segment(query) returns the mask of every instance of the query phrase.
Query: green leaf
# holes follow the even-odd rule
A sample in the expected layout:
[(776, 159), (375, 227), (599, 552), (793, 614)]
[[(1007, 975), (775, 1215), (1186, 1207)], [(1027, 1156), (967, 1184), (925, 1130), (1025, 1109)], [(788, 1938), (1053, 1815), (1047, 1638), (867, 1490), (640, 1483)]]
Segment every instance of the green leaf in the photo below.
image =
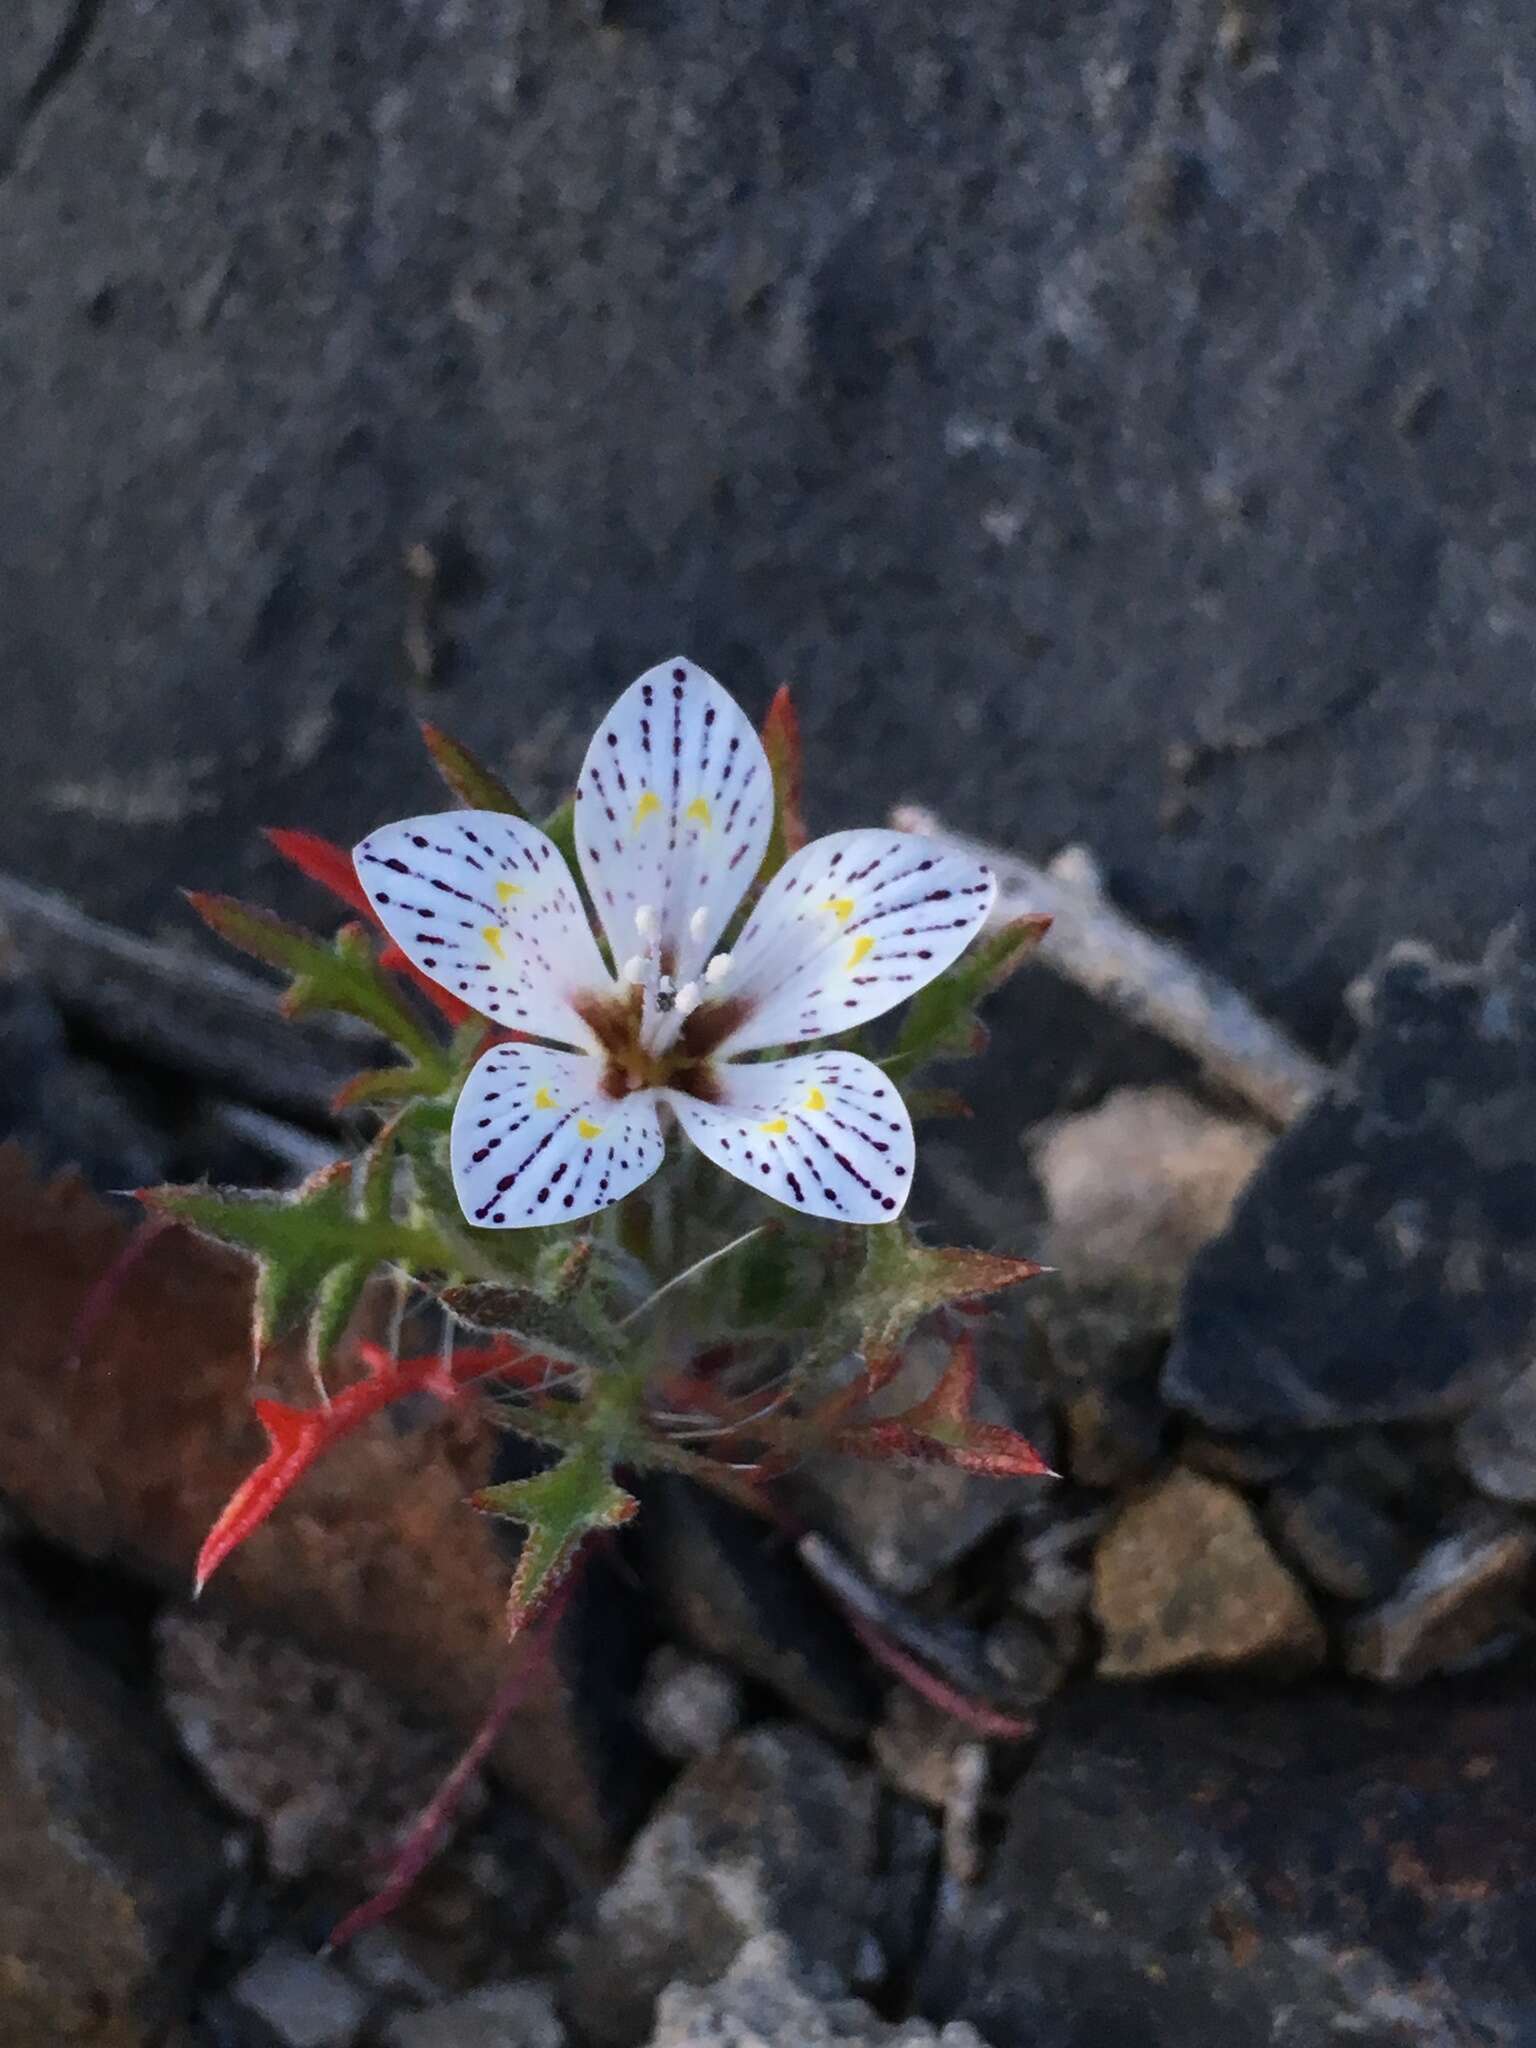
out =
[(280, 1004), (289, 1017), (325, 1009), (356, 1016), (406, 1051), (437, 1089), (446, 1086), (450, 1076), (444, 1050), (406, 1006), (379, 966), (372, 943), (362, 927), (349, 923), (329, 942), (264, 910), (225, 896), (188, 891), (188, 901), (209, 926), (231, 944), (294, 977)]
[(513, 1634), (523, 1626), (568, 1570), (583, 1540), (592, 1532), (621, 1525), (638, 1512), (638, 1502), (614, 1481), (604, 1450), (595, 1445), (579, 1445), (549, 1469), (530, 1478), (487, 1487), (474, 1496), (474, 1504), (483, 1511), (523, 1523), (527, 1531), (510, 1594), (509, 1620)]
[(985, 1039), (975, 1010), (981, 1000), (1000, 986), (1034, 952), (1052, 922), (1048, 916), (1032, 915), (1018, 918), (991, 935), (983, 936), (953, 965), (922, 989), (908, 1004), (895, 1050), (880, 1063), (893, 1078), (902, 1081), (932, 1058), (962, 1056), (979, 1050)]
[[(409, 1106), (400, 1123), (399, 1144), (410, 1168), (411, 1190), (410, 1214), (413, 1222), (432, 1233), (457, 1255), (447, 1263), (456, 1271), (500, 1274), (518, 1280), (532, 1279), (541, 1252), (555, 1234), (553, 1230), (489, 1230), (471, 1224), (464, 1214), (452, 1181), (448, 1149), (453, 1105), (447, 1101), (417, 1101)], [(569, 1226), (560, 1234), (568, 1241), (575, 1226)]]
[(769, 843), (758, 879), (765, 883), (788, 859), (805, 845), (808, 835), (801, 808), (803, 756), (797, 719), (788, 685), (781, 685), (772, 700), (761, 735), (771, 772), (774, 796), (774, 814)]
[(543, 821), (543, 830), (560, 852), (573, 877), (580, 874), (575, 835), (575, 801), (573, 797), (567, 799)]
[(148, 1204), (256, 1260), (255, 1333), (258, 1347), (304, 1322), (312, 1361), (321, 1361), (344, 1329), (371, 1274), (383, 1263), (398, 1264), (413, 1272), (442, 1269), (450, 1255), (433, 1231), (392, 1217), (392, 1133), (386, 1132), (357, 1166), (343, 1160), (319, 1171), (287, 1196), (199, 1187), (169, 1187), (144, 1192)]
[(869, 1378), (877, 1383), (894, 1370), (906, 1337), (925, 1316), (944, 1306), (987, 1295), (1037, 1276), (1043, 1269), (1034, 1262), (981, 1251), (952, 1248), (934, 1249), (920, 1245), (904, 1222), (866, 1228), (864, 1264), (844, 1299), (821, 1353), (823, 1359), (857, 1349), (864, 1357)]
[(493, 811), (520, 818), (526, 816), (526, 811), (499, 777), (484, 765), (465, 747), (428, 721), (421, 724), (422, 737), (437, 771), (459, 802), (469, 808)]
[(478, 1282), (442, 1289), (438, 1297), (457, 1319), (477, 1328), (513, 1336), (530, 1349), (573, 1364), (598, 1365), (614, 1362), (615, 1346), (575, 1300), (556, 1300), (528, 1288), (489, 1282)]

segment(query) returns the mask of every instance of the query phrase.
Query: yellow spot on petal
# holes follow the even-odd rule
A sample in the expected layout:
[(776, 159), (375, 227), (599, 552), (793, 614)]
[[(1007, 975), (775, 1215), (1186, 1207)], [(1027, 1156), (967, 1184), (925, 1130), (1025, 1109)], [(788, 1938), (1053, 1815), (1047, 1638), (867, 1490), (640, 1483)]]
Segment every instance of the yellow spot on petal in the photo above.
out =
[(833, 912), (840, 924), (845, 924), (855, 908), (854, 898), (839, 897), (828, 900), (823, 907)]
[(775, 1135), (787, 1133), (789, 1127), (786, 1119), (780, 1118), (759, 1125), (764, 1132)]
[(824, 1110), (827, 1106), (825, 1096), (819, 1087), (813, 1085), (805, 1101), (804, 1108), (809, 1111)]
[(859, 937), (846, 964), (847, 971), (852, 971), (874, 950), (875, 940), (873, 936), (866, 934)]
[(502, 943), (502, 929), (498, 926), (492, 925), (483, 928), (481, 936), (498, 959), (505, 960)]
[(654, 791), (646, 790), (636, 804), (632, 820), (632, 830), (637, 829), (651, 814), (661, 812), (661, 801)]
[(541, 1085), (534, 1096), (534, 1108), (545, 1110), (552, 1110), (558, 1107), (556, 1100), (548, 1087)]
[(580, 1136), (585, 1139), (595, 1138), (601, 1135), (601, 1127), (584, 1118), (578, 1121), (578, 1131)]
[(503, 903), (507, 903), (514, 897), (524, 893), (522, 886), (505, 880), (501, 880), (496, 883), (496, 893), (499, 900)]
[(713, 824), (709, 804), (703, 796), (697, 796), (689, 805), (685, 813), (685, 822), (698, 821), (708, 828)]

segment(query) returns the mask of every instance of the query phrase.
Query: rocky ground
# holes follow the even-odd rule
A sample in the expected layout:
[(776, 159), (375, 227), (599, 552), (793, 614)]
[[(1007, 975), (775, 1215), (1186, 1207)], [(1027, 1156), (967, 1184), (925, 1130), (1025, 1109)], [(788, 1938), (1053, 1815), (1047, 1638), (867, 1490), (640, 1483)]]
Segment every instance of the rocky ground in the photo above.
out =
[[(1055, 1483), (814, 1463), (789, 1481), (798, 1548), (682, 1485), (658, 1485), (582, 1586), (548, 1678), (513, 1719), (440, 1862), (392, 1924), (331, 1955), (320, 1944), (472, 1729), (501, 1676), (502, 1557), (460, 1502), (484, 1450), (458, 1420), (363, 1432), (320, 1469), (193, 1607), (187, 1566), (214, 1509), (249, 1462), (247, 1280), (239, 1264), (173, 1235), (149, 1246), (103, 1317), (88, 1306), (129, 1227), (115, 1188), (203, 1171), (290, 1180), (323, 1135), (238, 1102), (226, 1078), (145, 1061), (141, 1051), (54, 1005), (12, 933), (0, 982), (0, 1291), (0, 2039), (127, 2048), (1089, 2048), (1301, 2048), (1343, 2037), (1377, 2048), (1513, 2048), (1536, 2037), (1536, 1805), (1529, 1740), (1536, 1427), (1532, 1374), (1536, 974), (1512, 939), (1470, 964), (1399, 946), (1352, 988), (1343, 1058), (1311, 1105), (1276, 1132), (1203, 1084), (1189, 1059), (1033, 967), (1004, 994), (971, 1125), (940, 1127), (915, 1209), (949, 1234), (1038, 1252), (1057, 1269), (985, 1333), (986, 1399), (1054, 1457)], [(917, 1691), (871, 1661), (848, 1619), (849, 1588), (932, 1680)]]

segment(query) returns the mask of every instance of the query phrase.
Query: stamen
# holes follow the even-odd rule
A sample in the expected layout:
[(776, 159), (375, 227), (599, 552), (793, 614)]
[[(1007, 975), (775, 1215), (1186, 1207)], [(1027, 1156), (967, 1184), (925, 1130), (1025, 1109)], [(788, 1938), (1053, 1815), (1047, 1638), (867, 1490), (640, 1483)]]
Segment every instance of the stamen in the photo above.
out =
[(705, 970), (705, 980), (710, 984), (717, 984), (722, 981), (730, 971), (733, 963), (731, 954), (721, 952), (711, 958)]
[(634, 920), (636, 930), (642, 939), (650, 940), (655, 938), (659, 928), (657, 914), (654, 908), (647, 904), (641, 904), (635, 909)]
[(656, 1008), (659, 1013), (666, 1014), (673, 1011), (676, 1001), (676, 985), (671, 975), (664, 973), (658, 979), (656, 991)]
[(700, 941), (704, 935), (709, 919), (708, 907), (700, 904), (692, 913), (689, 920), (689, 932), (695, 942)]
[(636, 954), (628, 959), (622, 968), (621, 977), (626, 984), (638, 986), (643, 984), (646, 978), (648, 964), (644, 955)]
[(697, 982), (690, 982), (678, 989), (673, 1000), (673, 1006), (679, 1017), (686, 1017), (697, 1009), (703, 998)]

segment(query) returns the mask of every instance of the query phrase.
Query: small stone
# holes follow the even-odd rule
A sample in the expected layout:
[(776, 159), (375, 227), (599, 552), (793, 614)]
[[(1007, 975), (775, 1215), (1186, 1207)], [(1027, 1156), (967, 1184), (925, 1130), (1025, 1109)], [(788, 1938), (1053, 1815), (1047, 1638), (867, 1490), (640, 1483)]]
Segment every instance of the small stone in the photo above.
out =
[(956, 2021), (937, 2029), (923, 2020), (886, 2023), (861, 2001), (841, 1997), (802, 1962), (782, 1936), (764, 1935), (746, 1944), (724, 1978), (705, 1989), (677, 1983), (662, 1993), (649, 2048), (987, 2048), (970, 2024)]
[(574, 1945), (566, 2002), (581, 2030), (603, 2048), (627, 2048), (644, 2038), (658, 1993), (676, 1977), (702, 1984), (721, 1974), (752, 1935), (781, 1931), (810, 1963), (825, 1966), (840, 1984), (851, 1982), (871, 1923), (875, 1816), (874, 1783), (800, 1726), (765, 1724), (735, 1738), (715, 1755), (688, 1766), (637, 1835), (617, 1878), (598, 1901), (591, 1930)]
[(735, 1678), (718, 1664), (685, 1655), (667, 1644), (653, 1655), (646, 1670), (636, 1707), (646, 1734), (661, 1754), (678, 1763), (714, 1754), (739, 1726), (742, 1713), (741, 1686)]
[(1478, 1513), (1462, 1528), (1440, 1539), (1419, 1561), (1388, 1602), (1351, 1623), (1345, 1642), (1346, 1666), (1352, 1673), (1390, 1685), (1403, 1685), (1465, 1664), (1505, 1635), (1523, 1627), (1522, 1599), (1536, 1550), (1536, 1529)]
[(1214, 1429), (1234, 1433), (1457, 1417), (1485, 1399), (1527, 1363), (1536, 1326), (1536, 1249), (1530, 1231), (1536, 1188), (1530, 1132), (1536, 1124), (1536, 970), (1505, 948), (1474, 968), (1448, 965), (1421, 947), (1399, 946), (1373, 981), (1366, 1025), (1352, 1057), (1324, 1094), (1278, 1140), (1234, 1211), (1228, 1230), (1196, 1258), (1163, 1382), (1166, 1399)]
[(1177, 1468), (1150, 1492), (1129, 1503), (1102, 1537), (1094, 1557), (1094, 1613), (1105, 1638), (1099, 1672), (1114, 1678), (1148, 1677), (1178, 1670), (1265, 1667), (1299, 1671), (1320, 1663), (1325, 1647), (1322, 1628), (1297, 1583), (1267, 1545), (1252, 1509), (1240, 1495), (1212, 1480)]
[(1092, 1110), (1057, 1122), (1032, 1149), (1033, 1165), (1044, 1189), (1050, 1215), (1047, 1256), (1073, 1284), (1111, 1276), (1139, 1276), (1161, 1291), (1170, 1311), (1193, 1254), (1226, 1226), (1234, 1203), (1267, 1151), (1270, 1135), (1254, 1125), (1218, 1115), (1175, 1089), (1159, 1087), (1118, 1089)]
[(258, 2016), (286, 2048), (353, 2048), (367, 2016), (368, 2001), (336, 1964), (285, 1940), (271, 1944), (238, 1978), (233, 1988), (236, 2002)]
[(399, 1703), (364, 1675), (258, 1629), (240, 1628), (207, 1612), (169, 1610), (158, 1623), (161, 1679), (167, 1710), (186, 1749), (226, 1804), (261, 1827), (271, 1868), (282, 1878), (317, 1871), (355, 1873), (388, 1856), (405, 1827), (433, 1795), (455, 1758), (457, 1743), (403, 1711)]
[(1459, 1462), (1480, 1491), (1491, 1499), (1525, 1505), (1536, 1504), (1536, 1362), (1465, 1419), (1456, 1436)]
[(985, 1657), (1000, 1682), (996, 1697), (1009, 1712), (1025, 1712), (1044, 1703), (1059, 1690), (1067, 1675), (1058, 1649), (1036, 1628), (1019, 1616), (1006, 1616), (987, 1631)]
[(424, 2011), (395, 2016), (383, 2030), (384, 2048), (563, 2048), (567, 2038), (548, 1988), (534, 1981), (517, 1981), (484, 1986), (464, 1996)]
[(1392, 1522), (1373, 1505), (1335, 1484), (1323, 1482), (1309, 1487), (1277, 1490), (1269, 1500), (1269, 1521), (1275, 1538), (1319, 1589), (1340, 1599), (1357, 1602), (1383, 1598), (1399, 1580), (1408, 1561), (1404, 1539)]

